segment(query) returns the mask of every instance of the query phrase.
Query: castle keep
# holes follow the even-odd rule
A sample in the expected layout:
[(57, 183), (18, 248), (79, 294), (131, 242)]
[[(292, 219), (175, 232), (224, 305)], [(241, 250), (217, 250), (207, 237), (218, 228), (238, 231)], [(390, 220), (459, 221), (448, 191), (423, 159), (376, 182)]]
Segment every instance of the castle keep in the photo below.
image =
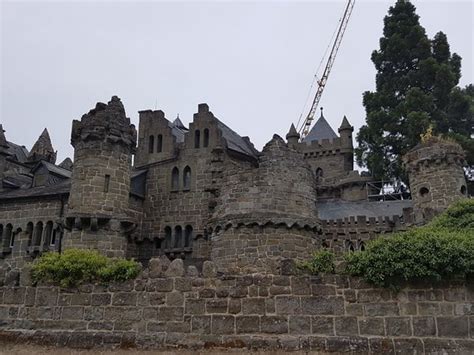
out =
[(132, 257), (146, 264), (150, 258), (165, 255), (170, 259), (181, 258), (186, 264), (200, 267), (203, 261), (212, 260), (220, 271), (235, 273), (277, 272), (283, 259), (304, 259), (317, 249), (330, 248), (337, 252), (363, 249), (366, 241), (414, 223), (421, 223), (467, 193), (462, 169), (463, 152), (457, 145), (450, 143), (427, 143), (416, 148), (405, 157), (412, 189), (412, 199), (387, 200), (381, 196), (372, 202), (374, 186), (368, 178), (353, 170), (353, 128), (345, 116), (336, 134), (322, 115), (302, 142), (293, 124), (286, 136), (287, 141), (276, 135), (258, 152), (248, 137), (242, 137), (213, 115), (207, 104), (200, 104), (188, 128), (177, 118), (170, 122), (162, 111), (139, 111), (139, 134), (126, 115), (121, 99), (114, 96), (108, 104), (100, 103), (72, 125), (71, 142), (74, 148), (74, 160), (67, 159), (56, 166), (56, 155), (46, 128), (30, 151), (7, 140), (8, 133), (0, 128), (0, 173), (1, 181), (0, 204), (1, 266), (6, 270), (16, 269), (46, 251), (76, 247), (96, 249), (108, 255)]

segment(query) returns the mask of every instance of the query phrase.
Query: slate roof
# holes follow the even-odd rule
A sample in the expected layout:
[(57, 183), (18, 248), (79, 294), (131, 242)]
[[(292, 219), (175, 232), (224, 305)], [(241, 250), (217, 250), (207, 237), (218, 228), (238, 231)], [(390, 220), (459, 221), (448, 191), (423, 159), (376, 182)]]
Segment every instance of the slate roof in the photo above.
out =
[(18, 189), (0, 194), (0, 200), (21, 198), (32, 197), (38, 197), (54, 195), (67, 194), (69, 193), (71, 184), (70, 179), (66, 179), (54, 185), (44, 186), (40, 186), (31, 188), (23, 189)]
[(11, 188), (27, 188), (31, 187), (32, 181), (32, 176), (30, 176), (23, 174), (16, 174), (16, 175), (4, 177), (3, 182), (4, 185), (6, 185)]
[(248, 138), (244, 138), (242, 137), (223, 123), (220, 120), (216, 119), (218, 128), (222, 131), (222, 137), (226, 140), (228, 149), (230, 149), (243, 154), (250, 156), (250, 157), (257, 158), (258, 151), (254, 147)]
[(69, 170), (55, 165), (45, 161), (41, 161), (30, 171), (33, 173), (37, 170), (39, 166), (44, 165), (47, 169), (48, 171), (66, 178), (70, 178), (72, 175), (72, 171)]
[(177, 143), (181, 143), (184, 142), (184, 138), (185, 134), (187, 131), (188, 130), (184, 128), (180, 128), (176, 125), (175, 124), (176, 120), (173, 122), (174, 123), (168, 121), (168, 125), (171, 129), (172, 130), (172, 134), (176, 137), (176, 141)]
[(11, 142), (7, 141), (8, 148), (8, 152), (14, 159), (15, 160), (21, 163), (26, 163), (27, 159), (29, 153), (26, 147), (15, 144)]
[(338, 136), (331, 127), (324, 117), (321, 110), (321, 115), (307, 136), (303, 140), (303, 142), (311, 142), (315, 140), (331, 139), (338, 138)]
[(358, 201), (354, 202), (344, 201), (318, 201), (318, 206), (319, 218), (324, 220), (345, 218), (346, 217), (355, 217), (364, 215), (368, 217), (391, 216), (395, 215), (402, 216), (404, 208), (413, 207), (413, 200), (397, 200), (395, 201)]

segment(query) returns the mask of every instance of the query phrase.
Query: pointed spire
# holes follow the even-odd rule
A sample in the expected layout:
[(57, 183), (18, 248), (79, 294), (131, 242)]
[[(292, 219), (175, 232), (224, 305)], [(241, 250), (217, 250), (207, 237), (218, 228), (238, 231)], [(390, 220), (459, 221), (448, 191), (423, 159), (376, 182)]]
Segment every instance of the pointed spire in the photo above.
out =
[(339, 137), (337, 135), (332, 128), (326, 120), (323, 114), (323, 107), (321, 107), (321, 115), (312, 128), (308, 135), (304, 138), (303, 142), (311, 142), (315, 140), (320, 141), (324, 139), (334, 139)]
[(54, 164), (56, 160), (56, 153), (53, 148), (49, 134), (48, 130), (45, 128), (32, 148), (29, 154), (28, 159), (29, 162), (37, 162), (41, 160), (44, 160)]
[(72, 160), (68, 157), (67, 156), (59, 165), (59, 167), (64, 168), (64, 169), (72, 171), (73, 165), (73, 164)]
[(344, 130), (348, 130), (353, 131), (353, 126), (351, 126), (351, 125), (347, 119), (348, 118), (344, 115), (341, 125), (338, 130), (340, 132)]
[(0, 124), (0, 148), (7, 148), (7, 150), (9, 146), (8, 146), (6, 138), (4, 132), (2, 124)]
[(286, 139), (289, 140), (291, 138), (295, 138), (299, 139), (300, 138), (300, 134), (297, 132), (295, 127), (293, 123), (292, 123), (290, 127), (290, 129), (286, 136)]

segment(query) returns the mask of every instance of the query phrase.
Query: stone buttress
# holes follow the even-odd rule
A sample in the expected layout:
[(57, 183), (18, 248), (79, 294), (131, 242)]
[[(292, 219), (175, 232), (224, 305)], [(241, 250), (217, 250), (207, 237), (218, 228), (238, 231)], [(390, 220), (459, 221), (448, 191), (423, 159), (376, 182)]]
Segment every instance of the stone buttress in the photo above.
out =
[(75, 120), (72, 129), (71, 142), (75, 149), (74, 156), (74, 164), (66, 223), (67, 233), (63, 244), (65, 248), (83, 248), (96, 249), (110, 256), (124, 256), (127, 248), (127, 234), (132, 232), (136, 222), (128, 216), (129, 205), (131, 161), (136, 145), (137, 134), (134, 126), (126, 116), (124, 108), (119, 98), (114, 96), (108, 104), (100, 103), (79, 121)]

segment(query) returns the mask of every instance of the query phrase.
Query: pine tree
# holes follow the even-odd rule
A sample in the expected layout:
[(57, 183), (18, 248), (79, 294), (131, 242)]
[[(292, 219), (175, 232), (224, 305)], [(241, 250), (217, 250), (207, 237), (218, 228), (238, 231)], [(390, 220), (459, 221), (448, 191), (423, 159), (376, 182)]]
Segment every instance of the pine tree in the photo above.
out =
[(449, 134), (469, 140), (473, 132), (473, 113), (468, 92), (457, 87), (461, 74), (461, 57), (451, 53), (446, 35), (439, 31), (431, 41), (427, 36), (424, 28), (420, 25), (415, 6), (407, 0), (399, 0), (390, 9), (384, 20), (383, 36), (380, 40), (380, 49), (373, 52), (371, 58), (377, 71), (376, 78), (376, 91), (363, 93), (363, 103), (366, 110), (366, 125), (362, 126), (357, 137), (359, 147), (355, 150), (359, 165), (366, 166), (376, 179), (404, 178), (401, 157), (410, 149), (419, 143), (421, 134), (426, 131), (429, 126), (433, 126), (435, 134)]

